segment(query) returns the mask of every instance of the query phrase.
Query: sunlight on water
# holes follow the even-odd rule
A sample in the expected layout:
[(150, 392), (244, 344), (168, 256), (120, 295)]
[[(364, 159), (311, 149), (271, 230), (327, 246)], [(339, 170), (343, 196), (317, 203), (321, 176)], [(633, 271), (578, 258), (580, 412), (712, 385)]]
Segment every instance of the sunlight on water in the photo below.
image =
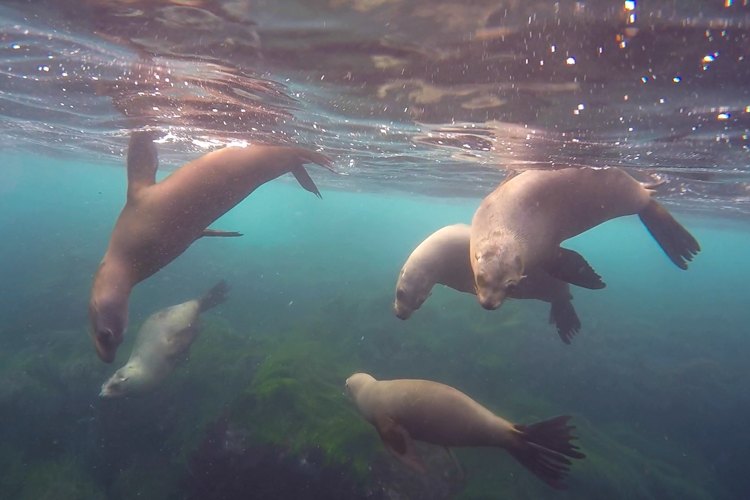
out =
[[(750, 197), (750, 12), (749, 2), (597, 1), (524, 2), (416, 0), (9, 0), (0, 7), (0, 232), (3, 236), (0, 318), (0, 498), (307, 499), (740, 499), (749, 491), (750, 442), (741, 417), (750, 413), (747, 299)], [(405, 321), (399, 318), (397, 282), (412, 251), (440, 227), (470, 223), (483, 198), (516, 171), (618, 166), (655, 191), (654, 197), (700, 242), (701, 250), (685, 272), (673, 265), (637, 216), (619, 217), (565, 241), (607, 283), (603, 290), (564, 285), (564, 301), (580, 319), (580, 331), (561, 343), (559, 302), (518, 298), (524, 287), (510, 279), (511, 298), (491, 312), (477, 302), (474, 274), (465, 294), (437, 284)], [(112, 365), (100, 362), (87, 331), (114, 335), (106, 298), (91, 305), (92, 283), (124, 205), (146, 223), (146, 256), (132, 263), (131, 271), (162, 256), (172, 239), (227, 199), (246, 180), (239, 175), (217, 192), (218, 165), (198, 183), (163, 207), (147, 205), (151, 191), (127, 190), (126, 154), (133, 130), (153, 130), (160, 181), (185, 163), (229, 145), (253, 153), (259, 144), (300, 147), (332, 158), (334, 172), (312, 164), (297, 170), (299, 150), (276, 149), (258, 171), (288, 160), (292, 174), (263, 184), (210, 225), (214, 238), (191, 232), (187, 250), (132, 289), (124, 338)], [(398, 415), (377, 416), (380, 435), (349, 400), (343, 381), (360, 370), (382, 379), (424, 378), (451, 385), (515, 424), (527, 425), (568, 414), (584, 458), (572, 460), (565, 491), (555, 491), (528, 470), (530, 464), (497, 448), (455, 450), (416, 443), (427, 472), (418, 474), (385, 450), (402, 446)], [(540, 209), (584, 195), (566, 187), (518, 204), (519, 234), (533, 234)], [(169, 321), (192, 335), (185, 346), (171, 339), (167, 356), (150, 346), (171, 306), (182, 304), (183, 317)], [(140, 348), (146, 361), (165, 369), (149, 393), (136, 362), (117, 373)], [(157, 161), (146, 147), (132, 157), (134, 185)], [(562, 209), (548, 211), (551, 233), (584, 222)], [(567, 442), (566, 430), (541, 427), (536, 437)], [(612, 207), (606, 195), (591, 211)]]

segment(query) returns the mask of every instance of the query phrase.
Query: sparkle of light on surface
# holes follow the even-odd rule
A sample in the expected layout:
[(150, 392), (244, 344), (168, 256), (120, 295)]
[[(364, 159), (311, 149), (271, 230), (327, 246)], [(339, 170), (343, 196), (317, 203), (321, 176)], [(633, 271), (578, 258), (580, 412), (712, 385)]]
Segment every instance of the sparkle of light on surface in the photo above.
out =
[(730, 118), (731, 117), (730, 113), (724, 112), (717, 114), (717, 119), (720, 120), (726, 120)]
[(635, 9), (636, 5), (636, 1), (634, 0), (627, 0), (624, 2), (624, 6), (625, 10), (629, 11), (633, 11)]
[(575, 65), (576, 63), (576, 62), (575, 58), (571, 56), (566, 59), (566, 64), (571, 65)]
[(676, 83), (680, 83), (682, 80), (683, 79), (679, 76), (675, 76), (674, 78), (673, 76), (673, 82)]

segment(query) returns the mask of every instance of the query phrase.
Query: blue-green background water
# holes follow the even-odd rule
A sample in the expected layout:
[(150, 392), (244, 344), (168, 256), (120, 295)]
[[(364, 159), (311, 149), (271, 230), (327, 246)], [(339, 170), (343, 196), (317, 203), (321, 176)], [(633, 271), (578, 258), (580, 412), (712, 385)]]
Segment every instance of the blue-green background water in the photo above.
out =
[[(361, 0), (6, 0), (0, 11), (0, 499), (385, 499), (506, 498), (741, 499), (750, 497), (750, 403), (747, 361), (750, 198), (750, 13), (746, 1), (633, 1)], [(569, 347), (547, 322), (548, 304), (511, 300), (498, 311), (484, 311), (474, 298), (442, 287), (406, 322), (391, 312), (396, 278), (405, 259), (419, 242), (444, 225), (470, 221), (476, 206), (511, 170), (565, 166), (620, 166), (642, 181), (664, 181), (657, 196), (696, 237), (703, 249), (684, 273), (671, 264), (635, 217), (612, 220), (564, 244), (583, 254), (608, 284), (602, 291), (571, 288), (583, 328)], [(160, 178), (204, 152), (238, 141), (301, 146), (329, 154), (340, 176), (311, 165), (322, 201), (301, 189), (289, 175), (264, 185), (212, 226), (244, 233), (244, 237), (203, 239), (132, 292), (127, 337), (113, 366), (99, 362), (86, 331), (90, 284), (126, 195), (124, 153), (131, 131), (146, 128), (159, 131)], [(570, 413), (586, 459), (573, 463), (566, 492), (553, 491), (499, 449), (457, 450), (460, 469), (440, 447), (420, 447), (430, 471), (422, 477), (396, 463), (344, 395), (343, 380), (357, 370), (382, 378), (426, 378), (454, 385), (512, 422), (525, 423)], [(228, 301), (208, 312), (188, 358), (152, 393), (116, 401), (99, 399), (100, 386), (127, 358), (139, 328), (149, 314), (201, 295), (222, 278), (232, 286)]]
[[(186, 473), (185, 459), (194, 453), (206, 430), (241, 397), (270, 350), (264, 339), (287, 345), (303, 343), (306, 352), (289, 369), (288, 377), (318, 377), (345, 409), (329, 407), (342, 426), (357, 426), (359, 417), (336, 386), (347, 369), (367, 371), (380, 378), (428, 378), (454, 385), (512, 421), (526, 422), (566, 413), (573, 414), (580, 446), (589, 457), (572, 465), (568, 493), (549, 490), (499, 449), (459, 451), (468, 479), (453, 491), (465, 498), (742, 498), (750, 488), (745, 469), (750, 460), (748, 368), (747, 250), (750, 246), (747, 222), (674, 212), (704, 248), (686, 273), (674, 268), (635, 217), (613, 220), (569, 242), (604, 278), (609, 286), (599, 292), (573, 288), (574, 303), (584, 327), (571, 346), (563, 345), (547, 321), (547, 304), (516, 300), (493, 312), (483, 311), (474, 298), (438, 286), (429, 301), (405, 323), (390, 312), (396, 276), (406, 257), (422, 239), (443, 225), (469, 221), (481, 198), (440, 198), (392, 193), (358, 193), (324, 188), (322, 201), (299, 188), (290, 177), (263, 186), (212, 226), (245, 233), (242, 238), (201, 240), (157, 275), (135, 287), (130, 306), (131, 324), (115, 365), (124, 363), (140, 323), (158, 309), (196, 297), (222, 277), (232, 285), (230, 300), (205, 316), (206, 329), (196, 342), (191, 358), (154, 395), (111, 402), (97, 399), (99, 386), (115, 368), (98, 362), (86, 334), (86, 308), (90, 283), (125, 195), (125, 169), (28, 155), (5, 158), (0, 201), (2, 247), (0, 409), (0, 495), (4, 498), (190, 498), (179, 478)], [(375, 430), (362, 428), (358, 439), (377, 450)], [(311, 176), (319, 181), (332, 174), (312, 166)], [(452, 463), (438, 463), (438, 475), (447, 475)], [(270, 422), (247, 421), (246, 428), (263, 427)], [(311, 373), (316, 357), (323, 357), (324, 365)], [(288, 412), (300, 419), (295, 402)], [(323, 445), (330, 436), (312, 436)]]

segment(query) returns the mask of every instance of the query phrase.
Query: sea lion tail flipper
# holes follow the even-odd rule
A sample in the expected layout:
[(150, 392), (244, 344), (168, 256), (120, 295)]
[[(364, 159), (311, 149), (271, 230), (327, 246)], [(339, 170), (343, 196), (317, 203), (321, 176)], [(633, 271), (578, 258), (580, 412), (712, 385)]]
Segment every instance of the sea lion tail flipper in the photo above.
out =
[(158, 155), (156, 147), (153, 141), (156, 135), (156, 131), (134, 131), (131, 135), (127, 154), (128, 198), (135, 196), (141, 189), (149, 187), (155, 183), (155, 178), (158, 165)]
[(212, 308), (224, 302), (230, 289), (229, 285), (223, 280), (221, 280), (208, 291), (204, 296), (199, 299), (199, 311), (203, 312)]
[(551, 324), (555, 324), (559, 335), (562, 341), (566, 344), (570, 344), (574, 335), (580, 331), (581, 323), (574, 308), (570, 299), (556, 300), (551, 303), (549, 320)]
[(333, 168), (333, 161), (325, 155), (316, 151), (308, 150), (309, 149), (298, 148), (298, 158), (302, 164), (307, 163), (314, 163), (325, 168), (334, 173), (338, 173)]
[(571, 464), (570, 459), (582, 459), (586, 456), (570, 441), (577, 438), (570, 433), (575, 428), (567, 423), (571, 416), (559, 416), (548, 420), (529, 425), (514, 425), (515, 429), (518, 433), (514, 445), (507, 450), (525, 467), (549, 485), (557, 489), (564, 489), (563, 479), (568, 472)]
[(382, 441), (387, 449), (398, 459), (404, 464), (421, 473), (426, 473), (426, 467), (422, 460), (416, 452), (412, 438), (404, 428), (388, 417), (382, 417), (375, 420), (375, 427), (379, 434)]
[(658, 179), (657, 177), (657, 179), (651, 182), (643, 182), (639, 183), (643, 186), (644, 189), (651, 191), (655, 191), (661, 186), (666, 184), (668, 182), (664, 179)]
[(586, 260), (581, 255), (574, 251), (559, 247), (557, 254), (554, 259), (547, 263), (545, 270), (554, 277), (571, 284), (590, 289), (600, 289), (606, 286), (600, 277)]
[(686, 270), (687, 264), (700, 250), (700, 246), (696, 239), (670, 214), (668, 210), (656, 201), (652, 199), (646, 207), (638, 215), (649, 232), (659, 244), (671, 261), (681, 269)]
[(323, 198), (319, 190), (312, 179), (302, 165), (298, 167), (293, 168), (292, 173), (302, 187), (304, 189), (314, 194), (319, 198)]
[(215, 229), (206, 228), (199, 237), (239, 237), (244, 235), (239, 232), (233, 231), (213, 230)]

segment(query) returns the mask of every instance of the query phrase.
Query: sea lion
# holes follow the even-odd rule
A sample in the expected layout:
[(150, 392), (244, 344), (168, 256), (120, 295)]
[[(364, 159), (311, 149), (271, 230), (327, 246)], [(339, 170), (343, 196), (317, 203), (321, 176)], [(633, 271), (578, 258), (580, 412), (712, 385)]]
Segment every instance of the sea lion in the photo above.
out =
[(651, 197), (656, 184), (644, 185), (619, 168), (591, 168), (585, 167), (554, 170), (530, 170), (511, 176), (482, 201), (472, 220), (470, 246), (470, 258), (479, 302), (487, 309), (497, 309), (511, 290), (516, 287), (527, 274), (539, 267), (554, 277), (582, 287), (597, 289), (605, 286), (600, 277), (579, 253), (559, 247), (561, 242), (616, 217), (637, 214), (672, 262), (683, 270), (701, 248), (693, 236), (671, 216), (667, 210)]
[(560, 416), (530, 425), (516, 425), (498, 416), (455, 388), (433, 381), (408, 379), (380, 381), (365, 373), (355, 373), (346, 380), (346, 389), (362, 416), (376, 428), (385, 447), (405, 464), (419, 471), (425, 471), (425, 466), (415, 450), (412, 439), (447, 447), (468, 447), (491, 446), (504, 448), (518, 461), (550, 486), (559, 489), (564, 488), (563, 480), (571, 464), (570, 458), (581, 459), (585, 457), (571, 441), (576, 438), (570, 434), (574, 427), (567, 425), (571, 416)]
[(222, 280), (200, 299), (195, 299), (160, 310), (147, 318), (138, 333), (131, 356), (126, 364), (115, 372), (101, 387), (100, 397), (112, 398), (138, 394), (151, 390), (165, 379), (173, 370), (178, 362), (186, 358), (190, 347), (200, 332), (198, 321), (200, 314), (225, 301), (228, 287)]
[(302, 187), (320, 197), (318, 189), (303, 167), (304, 163), (315, 163), (331, 170), (331, 161), (322, 154), (296, 147), (257, 145), (244, 148), (228, 147), (212, 152), (184, 165), (160, 182), (155, 182), (158, 159), (151, 132), (134, 132), (131, 136), (127, 158), (128, 186), (127, 201), (115, 224), (108, 247), (95, 276), (89, 306), (91, 333), (99, 358), (108, 363), (113, 361), (127, 325), (128, 300), (132, 289), (136, 284), (152, 275), (180, 255), (197, 239), (203, 236), (225, 236), (239, 234), (207, 230), (209, 225), (263, 184), (288, 172), (292, 172)]
[[(462, 292), (476, 294), (474, 286), (474, 278), (469, 259), (470, 238), (471, 230), (470, 226), (465, 224), (458, 224), (440, 228), (420, 243), (410, 255), (401, 270), (397, 283), (393, 309), (396, 316), (405, 320), (424, 303), (436, 283), (442, 284)], [(540, 300), (551, 304), (549, 322), (555, 324), (559, 335), (564, 343), (569, 344), (573, 336), (580, 330), (581, 324), (571, 301), (572, 297), (567, 283), (552, 277), (540, 268), (531, 272), (507, 295), (512, 298)]]

